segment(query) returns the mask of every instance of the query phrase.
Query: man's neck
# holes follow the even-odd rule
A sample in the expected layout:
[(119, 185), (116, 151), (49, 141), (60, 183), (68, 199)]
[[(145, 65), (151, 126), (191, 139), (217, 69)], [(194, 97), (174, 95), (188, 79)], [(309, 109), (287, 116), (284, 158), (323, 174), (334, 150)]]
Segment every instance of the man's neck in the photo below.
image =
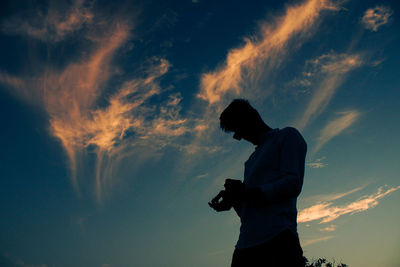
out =
[(271, 130), (273, 129), (268, 126), (264, 124), (264, 126), (262, 127), (260, 127), (259, 131), (257, 131), (253, 142), (252, 143), (257, 146), (258, 145), (262, 142), (264, 135)]

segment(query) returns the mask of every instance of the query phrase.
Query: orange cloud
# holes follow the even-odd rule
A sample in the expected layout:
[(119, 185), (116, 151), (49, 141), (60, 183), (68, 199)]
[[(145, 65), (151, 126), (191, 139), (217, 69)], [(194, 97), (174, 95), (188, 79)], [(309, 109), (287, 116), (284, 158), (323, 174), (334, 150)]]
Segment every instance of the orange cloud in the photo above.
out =
[(334, 236), (327, 236), (323, 237), (313, 239), (307, 240), (306, 240), (300, 243), (304, 247), (317, 243), (324, 241), (326, 241), (330, 239), (334, 238)]
[(110, 62), (115, 51), (126, 41), (129, 36), (130, 27), (122, 24), (117, 24), (112, 31), (110, 36), (106, 35), (99, 43), (98, 47), (92, 55), (78, 63), (72, 63), (59, 73), (50, 70), (40, 79), (42, 92), (43, 100), (43, 104), (50, 117), (50, 129), (51, 133), (60, 139), (70, 159), (73, 181), (73, 183), (77, 189), (76, 175), (77, 169), (77, 150), (90, 136), (87, 132), (88, 121), (90, 121), (90, 117), (96, 118), (96, 113), (91, 114), (91, 109), (94, 107), (104, 85), (111, 75), (110, 68)]
[(332, 232), (336, 230), (336, 226), (334, 225), (330, 225), (325, 227), (321, 229), (320, 230), (320, 231), (325, 232)]
[(330, 53), (321, 56), (314, 60), (309, 61), (308, 64), (311, 65), (311, 70), (304, 73), (304, 74), (311, 79), (316, 79), (317, 88), (302, 116), (295, 123), (296, 127), (303, 130), (309, 123), (322, 113), (330, 102), (335, 93), (346, 77), (346, 74), (362, 65), (362, 61), (361, 56), (356, 54), (352, 55), (343, 53), (343, 54)]
[(341, 116), (329, 122), (328, 123), (321, 131), (319, 138), (318, 136), (318, 141), (312, 153), (316, 153), (320, 148), (330, 140), (341, 133), (342, 132), (353, 124), (358, 118), (360, 114), (359, 112), (354, 110), (355, 111), (351, 111), (341, 112), (340, 114)]
[(220, 68), (213, 72), (203, 74), (201, 81), (201, 89), (198, 96), (211, 104), (219, 102), (222, 96), (228, 93), (239, 95), (242, 92), (241, 83), (247, 76), (256, 77), (255, 73), (258, 67), (267, 60), (271, 60), (270, 64), (278, 63), (286, 51), (285, 49), (289, 41), (295, 37), (302, 36), (310, 32), (310, 30), (316, 23), (322, 10), (336, 10), (339, 8), (327, 0), (308, 0), (301, 4), (288, 7), (284, 15), (276, 19), (275, 23), (268, 25), (264, 25), (260, 33), (261, 37), (259, 41), (249, 39), (245, 39), (245, 44), (241, 47), (230, 50), (228, 53), (225, 64)]
[(386, 196), (399, 189), (400, 189), (400, 186), (385, 189), (381, 186), (376, 193), (364, 196), (357, 200), (350, 203), (346, 205), (340, 206), (333, 206), (333, 202), (324, 202), (316, 204), (308, 208), (301, 210), (298, 215), (297, 222), (302, 223), (316, 220), (320, 220), (320, 223), (327, 223), (332, 221), (344, 215), (349, 214), (353, 214), (361, 212), (377, 206), (380, 202), (378, 200)]
[(50, 7), (44, 15), (40, 9), (33, 10), (36, 12), (35, 17), (13, 17), (2, 23), (1, 27), (4, 32), (11, 34), (18, 34), (27, 35), (32, 38), (39, 39), (43, 41), (49, 41), (56, 42), (60, 41), (70, 34), (82, 28), (87, 23), (91, 23), (93, 19), (94, 15), (91, 9), (91, 3), (86, 3), (89, 1), (80, 0), (76, 0), (71, 3), (57, 3), (60, 4), (70, 5), (66, 8), (57, 8), (52, 5)]
[(362, 18), (362, 22), (365, 27), (366, 28), (376, 32), (381, 26), (387, 24), (393, 12), (392, 11), (389, 7), (381, 6), (376, 6), (378, 7), (368, 9)]
[[(145, 75), (126, 81), (118, 88), (111, 88), (114, 93), (108, 99), (108, 104), (99, 107), (98, 102), (110, 79), (114, 73), (112, 61), (116, 51), (129, 39), (131, 27), (128, 23), (111, 23), (108, 29), (102, 29), (102, 35), (94, 38), (94, 49), (85, 57), (69, 64), (61, 71), (47, 69), (42, 76), (34, 78), (15, 77), (5, 73), (0, 73), (0, 81), (14, 88), (17, 95), (42, 106), (49, 115), (49, 129), (52, 135), (59, 139), (69, 158), (72, 182), (76, 190), (80, 192), (80, 184), (84, 184), (89, 177), (85, 173), (93, 173), (96, 198), (100, 202), (112, 183), (115, 167), (124, 156), (132, 152), (137, 145), (145, 145), (148, 150), (161, 148), (171, 143), (172, 139), (183, 135), (188, 132), (199, 131), (196, 127), (192, 129), (187, 125), (191, 122), (180, 117), (180, 94), (170, 94), (167, 100), (156, 106), (151, 106), (146, 102), (152, 97), (162, 93), (158, 81), (168, 71), (171, 66), (167, 60), (160, 58), (154, 58), (154, 64), (145, 71)], [(89, 163), (94, 156), (96, 160), (93, 167)], [(30, 97), (29, 92), (34, 92), (35, 97)]]
[[(147, 118), (149, 109), (145, 104), (148, 99), (161, 92), (156, 80), (166, 73), (170, 66), (166, 60), (160, 59), (159, 64), (152, 67), (147, 77), (135, 79), (125, 82), (109, 100), (109, 105), (104, 108), (96, 109), (90, 105), (92, 99), (88, 96), (84, 97), (80, 101), (73, 97), (66, 98), (73, 102), (67, 110), (59, 109), (54, 112), (50, 122), (52, 133), (61, 140), (71, 160), (71, 170), (76, 171), (76, 163), (83, 152), (90, 147), (95, 148), (97, 158), (96, 169), (96, 192), (97, 198), (100, 202), (104, 188), (112, 173), (113, 157), (120, 157), (124, 150), (133, 147), (136, 142), (131, 140), (126, 141), (126, 137), (131, 131), (141, 143), (146, 141), (154, 146), (169, 143), (164, 139), (181, 135), (188, 131), (185, 120), (179, 117), (179, 96), (171, 96), (169, 101), (161, 106), (159, 115), (153, 111), (153, 118)], [(93, 94), (99, 93), (90, 86), (86, 93)], [(82, 97), (78, 93), (76, 97)], [(60, 107), (67, 104), (63, 103)]]
[(355, 188), (346, 192), (340, 193), (326, 194), (313, 196), (307, 197), (304, 200), (303, 198), (303, 202), (311, 203), (314, 202), (329, 202), (342, 198), (351, 194), (359, 191), (363, 189), (367, 184), (364, 185), (356, 188)]

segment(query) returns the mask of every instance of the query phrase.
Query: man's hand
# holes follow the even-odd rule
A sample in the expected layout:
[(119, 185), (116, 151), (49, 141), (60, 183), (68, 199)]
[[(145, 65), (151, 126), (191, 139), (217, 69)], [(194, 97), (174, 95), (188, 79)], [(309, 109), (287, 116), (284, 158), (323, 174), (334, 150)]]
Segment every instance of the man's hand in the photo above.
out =
[(233, 205), (231, 200), (226, 191), (224, 190), (223, 190), (219, 192), (217, 196), (212, 199), (211, 202), (208, 202), (209, 206), (218, 212), (223, 211), (227, 211), (231, 209)]
[(253, 205), (257, 206), (261, 206), (263, 205), (264, 197), (260, 187), (248, 187), (243, 184), (240, 180), (228, 179), (226, 179), (225, 182), (224, 186), (226, 190), (226, 194), (230, 197), (233, 204), (239, 204), (243, 202), (251, 203)]
[(239, 203), (243, 201), (245, 197), (246, 188), (242, 181), (233, 179), (226, 179), (225, 182), (224, 186), (226, 190), (226, 191), (233, 203)]

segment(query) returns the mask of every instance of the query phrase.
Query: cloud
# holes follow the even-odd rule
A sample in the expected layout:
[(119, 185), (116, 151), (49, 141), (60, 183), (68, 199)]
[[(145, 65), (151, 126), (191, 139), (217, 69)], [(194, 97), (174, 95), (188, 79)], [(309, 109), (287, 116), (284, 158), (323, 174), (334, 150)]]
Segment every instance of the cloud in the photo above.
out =
[(225, 60), (220, 66), (209, 72), (204, 72), (201, 76), (199, 92), (196, 96), (202, 101), (196, 102), (197, 114), (201, 114), (197, 118), (197, 125), (207, 125), (207, 130), (196, 136), (186, 148), (187, 153), (212, 153), (221, 150), (214, 144), (217, 137), (218, 125), (216, 121), (220, 113), (232, 97), (237, 95), (250, 99), (256, 98), (258, 102), (272, 92), (273, 87), (267, 88), (256, 85), (265, 82), (266, 77), (271, 77), (277, 73), (277, 69), (291, 51), (297, 48), (314, 33), (323, 11), (332, 11), (341, 9), (330, 1), (320, 0), (309, 0), (298, 4), (288, 6), (282, 15), (273, 17), (271, 22), (264, 22), (260, 25), (260, 29), (256, 35), (244, 39), (244, 44), (229, 50)]
[(386, 24), (388, 23), (390, 18), (393, 13), (391, 9), (389, 7), (381, 6), (377, 6), (374, 8), (367, 9), (364, 15), (361, 20), (365, 28), (376, 32), (381, 26)]
[[(127, 41), (130, 37), (132, 28), (130, 23), (118, 21), (111, 21), (96, 34), (91, 32), (93, 44), (80, 59), (69, 63), (62, 69), (47, 67), (42, 75), (37, 77), (15, 76), (0, 71), (0, 82), (13, 88), (15, 93), (22, 98), (41, 106), (47, 113), (49, 117), (49, 129), (51, 134), (59, 139), (68, 156), (71, 173), (72, 183), (77, 192), (80, 192), (80, 186), (91, 176), (86, 173), (94, 173), (94, 185), (96, 198), (100, 203), (112, 184), (116, 169), (121, 159), (136, 152), (142, 159), (151, 153), (174, 143), (173, 139), (189, 133), (196, 133), (203, 129), (198, 125), (190, 125), (191, 121), (180, 116), (181, 103), (181, 97), (179, 93), (169, 93), (166, 97), (158, 82), (168, 71), (171, 65), (166, 59), (153, 57), (148, 67), (144, 68), (141, 74), (136, 77), (125, 79), (120, 86), (108, 83), (116, 73), (112, 62), (116, 53)], [(156, 104), (150, 102), (155, 96), (160, 98)], [(145, 146), (147, 151), (139, 153)], [(103, 96), (105, 91), (109, 97)], [(100, 100), (105, 103), (99, 105)]]
[(310, 163), (307, 163), (306, 165), (311, 168), (323, 168), (327, 166), (328, 164), (320, 162), (314, 162)]
[[(93, 87), (89, 87), (85, 94), (82, 88), (79, 94), (66, 96), (54, 112), (50, 109), (51, 118), (50, 123), (52, 133), (60, 139), (69, 156), (74, 178), (78, 169), (77, 162), (86, 149), (94, 150), (97, 159), (96, 168), (96, 194), (98, 201), (101, 201), (103, 191), (113, 174), (112, 168), (115, 164), (114, 159), (118, 159), (128, 150), (135, 151), (135, 146), (139, 145), (146, 146), (147, 150), (158, 149), (170, 144), (172, 139), (192, 131), (187, 125), (187, 120), (180, 117), (180, 94), (170, 95), (165, 102), (153, 107), (147, 103), (153, 97), (162, 93), (158, 81), (170, 68), (169, 62), (164, 59), (157, 59), (158, 63), (152, 66), (148, 71), (147, 77), (137, 78), (127, 81), (110, 97), (108, 106), (101, 108), (91, 108), (90, 101), (83, 101), (88, 94), (95, 95), (97, 91)], [(58, 91), (53, 97), (60, 99), (61, 95)], [(72, 103), (63, 102), (68, 101)]]
[(63, 7), (50, 7), (45, 14), (39, 9), (34, 9), (34, 16), (16, 16), (9, 18), (2, 23), (1, 27), (3, 31), (9, 34), (15, 34), (26, 35), (30, 37), (44, 41), (48, 41), (57, 42), (62, 40), (70, 34), (82, 28), (86, 24), (92, 22), (94, 16), (91, 10), (91, 2), (86, 3), (84, 0), (74, 0), (70, 6), (68, 3), (61, 3), (69, 7), (61, 6)]
[(325, 144), (330, 140), (341, 133), (346, 129), (356, 122), (360, 114), (358, 111), (353, 110), (353, 111), (340, 112), (339, 115), (342, 115), (341, 116), (327, 123), (327, 125), (322, 129), (319, 137), (318, 138), (317, 143), (314, 149), (313, 148), (313, 153), (316, 153)]
[(201, 179), (202, 179), (210, 175), (207, 173), (205, 173), (203, 174), (198, 175), (194, 178)]
[[(59, 140), (66, 153), (71, 174), (71, 181), (77, 193), (86, 192), (88, 185), (94, 192), (99, 204), (109, 192), (118, 174), (119, 164), (129, 157), (131, 168), (135, 168), (146, 160), (159, 158), (164, 148), (171, 147), (188, 154), (203, 151), (213, 153), (220, 150), (218, 146), (199, 143), (190, 143), (191, 137), (200, 138), (205, 135), (209, 122), (200, 118), (196, 114), (185, 117), (181, 116), (182, 96), (171, 86), (164, 90), (159, 83), (167, 74), (172, 66), (168, 60), (158, 57), (148, 58), (137, 72), (120, 74), (115, 63), (125, 45), (132, 37), (133, 21), (122, 20), (118, 14), (113, 17), (105, 18), (93, 12), (91, 6), (83, 1), (74, 1), (70, 8), (50, 7), (44, 16), (39, 16), (40, 23), (36, 24), (30, 20), (17, 21), (17, 17), (10, 18), (7, 33), (12, 34), (18, 33), (30, 38), (37, 38), (48, 43), (65, 41), (65, 37), (91, 23), (85, 32), (86, 39), (81, 44), (76, 54), (61, 67), (54, 68), (51, 62), (38, 66), (44, 72), (34, 75), (27, 73), (14, 75), (0, 70), (0, 83), (5, 84), (5, 88), (20, 98), (45, 110), (48, 116), (50, 134)], [(169, 28), (176, 22), (177, 14), (170, 9), (162, 18)], [(12, 24), (13, 19), (19, 23)]]
[[(119, 106), (115, 98), (111, 103), (110, 108), (105, 111), (94, 110), (97, 101), (102, 89), (111, 75), (110, 66), (112, 57), (117, 49), (128, 39), (130, 26), (121, 24), (116, 24), (109, 29), (105, 30), (105, 36), (100, 38), (96, 48), (86, 57), (77, 62), (70, 63), (64, 69), (57, 71), (52, 69), (46, 70), (43, 76), (32, 78), (21, 77), (15, 78), (3, 73), (0, 76), (0, 81), (14, 87), (18, 95), (32, 102), (36, 102), (45, 109), (49, 116), (50, 132), (60, 140), (69, 157), (74, 187), (78, 188), (77, 176), (78, 162), (78, 152), (92, 144), (98, 145), (100, 151), (109, 150), (118, 131), (123, 132), (126, 121), (117, 116), (125, 113), (115, 109), (127, 107)], [(111, 119), (115, 119), (114, 123), (106, 125), (104, 113)]]
[(320, 230), (320, 231), (325, 232), (332, 232), (336, 230), (336, 226), (334, 225), (330, 225), (325, 227), (321, 229)]
[(329, 164), (321, 162), (326, 159), (326, 157), (322, 157), (317, 159), (316, 158), (315, 162), (311, 162), (306, 164), (308, 167), (313, 168), (323, 168), (327, 166)]
[[(128, 39), (130, 27), (124, 24), (116, 24), (110, 30), (109, 34), (101, 38), (96, 49), (92, 52), (88, 58), (84, 58), (79, 62), (69, 64), (60, 72), (50, 70), (42, 77), (39, 80), (42, 86), (37, 85), (37, 88), (42, 88), (43, 104), (50, 117), (50, 130), (53, 135), (60, 139), (68, 155), (70, 161), (74, 187), (79, 188), (76, 180), (78, 151), (83, 148), (87, 147), (91, 144), (97, 145), (100, 151), (110, 151), (117, 133), (122, 134), (127, 126), (127, 121), (123, 119), (125, 105), (119, 105), (118, 98), (120, 95), (115, 96), (110, 102), (110, 107), (103, 111), (95, 110), (95, 106), (103, 88), (112, 74), (110, 70), (111, 65), (111, 60), (116, 50), (120, 48)], [(115, 119), (114, 123), (111, 123), (105, 119)], [(127, 90), (124, 87), (121, 91)]]
[(311, 221), (319, 220), (319, 223), (327, 223), (332, 221), (344, 215), (349, 214), (353, 214), (368, 210), (369, 209), (375, 207), (379, 204), (378, 200), (400, 189), (400, 185), (396, 187), (388, 188), (380, 187), (377, 192), (369, 195), (364, 196), (346, 205), (338, 206), (334, 206), (332, 202), (322, 202), (314, 205), (308, 208), (303, 209), (299, 212), (297, 220), (299, 223), (303, 223)]
[(332, 194), (328, 194), (317, 196), (316, 196), (319, 200), (320, 201), (332, 201), (343, 198), (344, 197), (359, 191), (364, 188), (365, 188), (366, 185), (364, 185), (359, 187), (358, 187), (348, 191), (341, 193)]
[(304, 247), (317, 243), (324, 241), (326, 241), (330, 239), (334, 238), (334, 236), (326, 236), (324, 237), (316, 238), (314, 239), (306, 240), (302, 242), (302, 247)]
[(33, 92), (32, 90), (27, 90), (27, 79), (23, 79), (23, 78), (0, 71), (0, 83), (6, 85), (5, 89), (9, 91), (9, 93), (24, 99), (24, 101), (31, 103), (33, 103), (33, 99), (38, 97), (37, 92)]
[(342, 83), (349, 72), (361, 66), (363, 62), (360, 54), (349, 54), (345, 53), (339, 54), (332, 52), (330, 52), (306, 63), (308, 69), (304, 73), (305, 78), (313, 80), (312, 84), (316, 84), (315, 91), (303, 114), (295, 123), (296, 127), (303, 130), (310, 122), (323, 112)]
[(367, 183), (363, 185), (350, 190), (345, 192), (339, 193), (335, 193), (329, 194), (329, 193), (318, 195), (317, 195), (306, 197), (302, 200), (302, 203), (306, 204), (313, 203), (331, 202), (342, 198), (359, 191), (366, 187), (368, 185)]
[(21, 88), (25, 87), (25, 81), (22, 79), (18, 77), (10, 75), (6, 73), (0, 72), (0, 82), (6, 84), (7, 84), (15, 88)]
[(308, 36), (315, 25), (323, 10), (338, 10), (339, 8), (331, 2), (327, 0), (309, 0), (297, 5), (289, 6), (283, 16), (277, 18), (273, 24), (264, 24), (259, 34), (261, 38), (246, 38), (243, 46), (232, 49), (228, 52), (225, 63), (215, 71), (203, 74), (201, 78), (200, 92), (197, 96), (211, 104), (218, 103), (224, 95), (230, 93), (237, 95), (242, 93), (242, 86), (243, 81), (250, 77), (254, 79), (262, 66), (267, 61), (271, 68), (279, 63), (287, 52), (287, 47), (290, 41), (294, 38), (300, 38)]

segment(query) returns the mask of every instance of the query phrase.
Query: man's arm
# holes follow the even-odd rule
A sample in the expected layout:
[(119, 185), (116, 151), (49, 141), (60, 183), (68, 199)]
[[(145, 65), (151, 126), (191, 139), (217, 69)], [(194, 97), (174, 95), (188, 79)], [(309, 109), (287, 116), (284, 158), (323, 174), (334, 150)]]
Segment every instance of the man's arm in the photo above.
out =
[(241, 202), (243, 201), (258, 205), (269, 203), (279, 202), (283, 200), (296, 197), (300, 194), (303, 182), (305, 157), (307, 148), (305, 141), (297, 130), (293, 128), (288, 128), (285, 135), (279, 157), (281, 177), (275, 182), (265, 184), (258, 187), (246, 187), (240, 180), (227, 179), (225, 182), (226, 191), (233, 194), (236, 201)]
[(280, 152), (280, 164), (279, 168), (281, 173), (281, 177), (277, 181), (262, 185), (260, 188), (262, 195), (263, 202), (269, 203), (282, 201), (283, 200), (296, 197), (300, 194), (302, 188), (304, 175), (305, 155), (306, 157), (307, 146), (304, 140), (300, 134), (296, 129), (290, 127), (286, 129), (286, 134)]
[(233, 205), (233, 207), (237, 215), (240, 217), (240, 213), (242, 205), (242, 203), (237, 203)]

